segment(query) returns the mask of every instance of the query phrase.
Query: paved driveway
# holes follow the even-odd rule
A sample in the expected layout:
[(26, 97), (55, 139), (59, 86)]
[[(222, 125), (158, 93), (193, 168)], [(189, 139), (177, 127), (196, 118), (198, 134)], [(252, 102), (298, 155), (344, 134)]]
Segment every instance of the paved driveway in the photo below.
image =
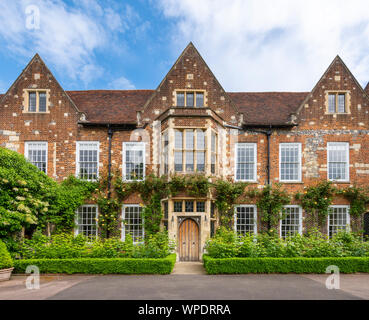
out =
[(228, 299), (233, 300), (242, 299), (266, 299), (270, 300), (281, 299), (311, 299), (315, 300), (330, 299), (369, 299), (369, 274), (341, 275), (341, 290), (328, 290), (325, 286), (326, 275), (304, 275), (286, 274), (258, 275), (254, 274), (246, 275), (210, 275), (188, 274), (173, 274), (169, 275), (111, 275), (85, 276), (81, 275), (63, 276), (41, 276), (41, 286), (39, 290), (29, 290), (25, 288), (25, 276), (14, 276), (11, 281), (0, 283), (0, 299), (98, 299), (109, 299), (118, 300), (135, 299), (144, 300), (149, 299), (170, 300), (174, 299), (209, 300)]

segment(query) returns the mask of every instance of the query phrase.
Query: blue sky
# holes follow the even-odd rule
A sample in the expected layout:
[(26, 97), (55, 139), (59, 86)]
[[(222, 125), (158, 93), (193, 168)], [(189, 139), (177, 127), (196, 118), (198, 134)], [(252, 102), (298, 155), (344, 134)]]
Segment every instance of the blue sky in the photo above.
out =
[[(118, 1), (76, 0), (0, 0), (0, 93), (5, 92), (36, 52), (40, 54), (64, 89), (69, 90), (102, 89), (155, 89), (190, 40), (192, 40), (225, 89), (229, 91), (303, 91), (310, 90), (337, 54), (341, 56), (361, 84), (365, 86), (369, 78), (369, 7), (366, 0), (343, 1), (339, 0), (312, 1), (286, 0), (123, 0)], [(35, 6), (39, 13), (39, 27), (35, 28), (35, 14)]]

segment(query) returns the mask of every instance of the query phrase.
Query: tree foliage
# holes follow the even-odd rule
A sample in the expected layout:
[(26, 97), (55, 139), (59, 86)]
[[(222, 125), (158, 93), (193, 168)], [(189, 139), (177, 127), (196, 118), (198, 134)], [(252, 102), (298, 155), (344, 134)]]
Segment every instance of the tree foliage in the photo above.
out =
[(0, 148), (0, 238), (8, 238), (14, 235), (23, 229), (32, 231), (38, 229), (44, 230), (48, 223), (52, 223), (59, 229), (69, 229), (73, 227), (75, 211), (91, 193), (97, 187), (93, 183), (81, 181), (73, 177), (71, 177), (62, 183), (58, 183), (27, 161), (24, 156), (16, 152), (8, 150), (4, 148)]

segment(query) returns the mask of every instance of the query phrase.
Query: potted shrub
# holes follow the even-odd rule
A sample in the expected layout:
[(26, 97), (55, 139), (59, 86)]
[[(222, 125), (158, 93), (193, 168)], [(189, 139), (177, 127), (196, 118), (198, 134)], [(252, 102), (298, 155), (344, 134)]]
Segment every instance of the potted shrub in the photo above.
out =
[(4, 243), (0, 240), (0, 281), (2, 281), (9, 280), (12, 272), (14, 268), (13, 267), (13, 262), (11, 257)]

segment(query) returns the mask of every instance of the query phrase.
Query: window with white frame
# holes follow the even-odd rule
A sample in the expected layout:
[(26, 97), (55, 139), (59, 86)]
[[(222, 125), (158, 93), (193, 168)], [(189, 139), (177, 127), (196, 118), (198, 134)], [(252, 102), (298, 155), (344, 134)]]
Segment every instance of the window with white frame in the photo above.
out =
[(279, 157), (280, 177), (280, 181), (285, 182), (292, 182), (296, 181), (297, 182), (301, 181), (301, 143), (281, 143), (279, 146)]
[(46, 173), (47, 173), (48, 149), (48, 143), (46, 142), (28, 141), (30, 142), (25, 142), (25, 155), (29, 162), (36, 166), (37, 168)]
[(256, 234), (257, 232), (257, 210), (255, 205), (239, 205), (235, 207), (234, 225), (235, 229), (235, 231), (239, 234), (244, 235), (248, 233), (252, 234), (250, 233)]
[(81, 234), (87, 237), (92, 238), (97, 236), (97, 225), (98, 209), (96, 205), (81, 205), (77, 210), (76, 219), (76, 223), (77, 227), (75, 233), (78, 234), (76, 235)]
[(328, 221), (328, 228), (329, 238), (330, 238), (336, 233), (341, 230), (345, 230), (348, 231), (350, 227), (349, 206), (330, 206), (329, 210)]
[(139, 205), (123, 205), (123, 222), (122, 235), (123, 241), (126, 237), (126, 235), (130, 234), (132, 238), (134, 243), (143, 241), (144, 237), (144, 224), (142, 214), (142, 207)]
[(124, 179), (129, 181), (136, 180), (143, 180), (145, 176), (145, 142), (123, 142), (123, 173)]
[(205, 170), (206, 148), (205, 130), (199, 129), (187, 129), (183, 130), (175, 130), (174, 153), (174, 168), (176, 172), (195, 172), (193, 171), (204, 172)]
[(77, 150), (76, 155), (77, 159), (76, 161), (77, 165), (76, 168), (77, 172), (76, 174), (79, 178), (87, 180), (96, 180), (98, 177), (99, 169), (98, 171), (99, 165), (99, 142), (93, 141), (77, 141)]
[(237, 143), (235, 147), (235, 151), (236, 153), (235, 157), (236, 161), (235, 170), (235, 179), (238, 181), (256, 181), (257, 156), (257, 148), (256, 143)]
[(349, 181), (349, 144), (345, 142), (328, 142), (327, 147), (328, 156), (327, 154), (328, 164), (328, 180), (343, 181)]
[(302, 212), (301, 207), (297, 206), (285, 206), (282, 218), (280, 222), (280, 236), (283, 238), (297, 234), (301, 234), (302, 232)]

